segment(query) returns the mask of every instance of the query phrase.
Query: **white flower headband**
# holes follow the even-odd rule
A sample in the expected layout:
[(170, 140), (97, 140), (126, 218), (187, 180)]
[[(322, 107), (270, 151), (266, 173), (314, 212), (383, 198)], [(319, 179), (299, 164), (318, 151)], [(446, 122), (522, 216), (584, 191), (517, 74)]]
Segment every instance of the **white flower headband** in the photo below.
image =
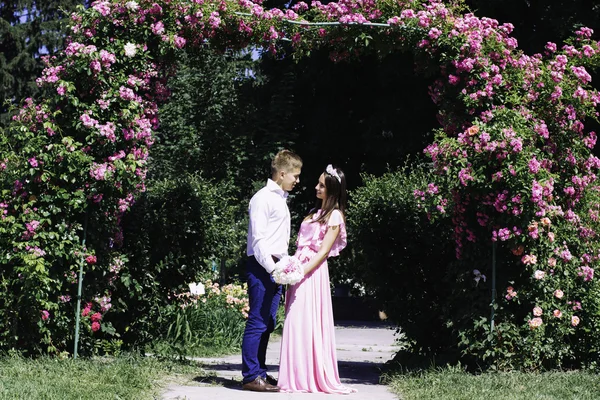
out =
[(325, 172), (326, 171), (329, 174), (333, 176), (337, 179), (340, 184), (341, 182), (341, 178), (337, 172), (330, 163), (326, 168)]

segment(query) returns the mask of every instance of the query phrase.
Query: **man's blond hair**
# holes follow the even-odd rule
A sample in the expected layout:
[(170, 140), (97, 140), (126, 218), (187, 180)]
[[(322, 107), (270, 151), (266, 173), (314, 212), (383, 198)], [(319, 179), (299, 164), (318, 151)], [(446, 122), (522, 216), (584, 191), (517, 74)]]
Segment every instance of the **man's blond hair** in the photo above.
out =
[(289, 172), (295, 169), (301, 169), (303, 164), (302, 160), (297, 154), (285, 149), (278, 152), (273, 159), (271, 165), (271, 173), (275, 174), (282, 170)]

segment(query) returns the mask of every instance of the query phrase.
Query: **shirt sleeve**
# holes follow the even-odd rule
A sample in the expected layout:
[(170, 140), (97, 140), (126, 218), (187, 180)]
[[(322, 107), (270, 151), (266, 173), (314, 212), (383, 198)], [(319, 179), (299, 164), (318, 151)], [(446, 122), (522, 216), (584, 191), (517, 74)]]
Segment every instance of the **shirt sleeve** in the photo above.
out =
[(250, 202), (249, 217), (252, 234), (252, 241), (251, 246), (254, 252), (254, 256), (261, 266), (263, 266), (270, 275), (275, 268), (275, 263), (267, 247), (266, 238), (266, 229), (268, 225), (270, 209), (266, 200), (259, 197)]
[(338, 210), (333, 210), (329, 218), (328, 222), (328, 226), (339, 226), (340, 232), (329, 253), (329, 257), (337, 256), (340, 254), (341, 250), (345, 248), (347, 244), (347, 234), (346, 230), (345, 223), (342, 213)]

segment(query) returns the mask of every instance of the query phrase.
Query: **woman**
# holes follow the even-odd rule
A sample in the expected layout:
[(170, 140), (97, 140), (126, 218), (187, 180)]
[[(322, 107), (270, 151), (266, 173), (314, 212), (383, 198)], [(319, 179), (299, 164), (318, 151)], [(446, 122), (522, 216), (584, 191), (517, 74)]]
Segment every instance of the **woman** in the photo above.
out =
[(346, 187), (345, 176), (341, 170), (329, 165), (319, 179), (316, 189), (317, 205), (301, 224), (295, 257), (299, 259), (305, 272), (305, 277), (298, 283), (289, 287), (286, 296), (286, 316), (283, 330), (278, 385), (283, 392), (317, 392), (347, 394), (357, 391), (341, 384), (338, 371), (331, 297), (327, 258), (333, 256), (337, 256), (346, 245), (346, 235), (344, 215), (346, 200)]

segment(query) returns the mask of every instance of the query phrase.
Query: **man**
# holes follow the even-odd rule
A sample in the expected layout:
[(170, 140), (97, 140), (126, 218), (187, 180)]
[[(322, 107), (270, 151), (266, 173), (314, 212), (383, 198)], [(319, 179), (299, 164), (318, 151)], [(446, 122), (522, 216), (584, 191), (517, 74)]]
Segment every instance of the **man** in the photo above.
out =
[(286, 200), (289, 192), (299, 183), (302, 161), (299, 156), (288, 150), (282, 150), (276, 154), (271, 163), (271, 179), (268, 179), (267, 184), (252, 197), (249, 208), (249, 223), (247, 249), (248, 260), (247, 267), (247, 277), (250, 309), (242, 343), (242, 359), (243, 389), (264, 392), (279, 392), (275, 379), (267, 373), (265, 360), (269, 338), (274, 329), (276, 316), (282, 290), (281, 286), (275, 283), (271, 275), (277, 261), (288, 253), (290, 234), (290, 215)]

